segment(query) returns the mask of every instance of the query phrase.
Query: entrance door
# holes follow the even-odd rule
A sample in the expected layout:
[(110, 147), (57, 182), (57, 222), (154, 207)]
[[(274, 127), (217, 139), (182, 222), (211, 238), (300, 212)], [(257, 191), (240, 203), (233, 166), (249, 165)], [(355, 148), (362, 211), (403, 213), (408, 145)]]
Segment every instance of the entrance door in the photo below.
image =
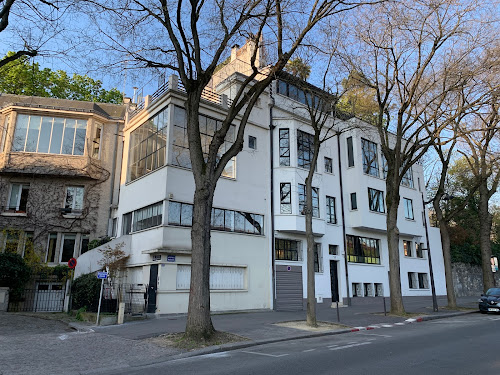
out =
[(62, 283), (46, 282), (38, 282), (36, 285), (34, 311), (57, 312), (63, 311), (64, 305), (65, 290), (64, 289)]
[(338, 261), (330, 260), (330, 268), (331, 286), (332, 302), (334, 302), (339, 301), (339, 297), (338, 276), (338, 266), (337, 268)]
[(158, 269), (158, 264), (154, 264), (150, 266), (150, 275), (148, 291), (148, 298), (147, 313), (155, 313), (156, 311), (156, 293), (157, 289)]

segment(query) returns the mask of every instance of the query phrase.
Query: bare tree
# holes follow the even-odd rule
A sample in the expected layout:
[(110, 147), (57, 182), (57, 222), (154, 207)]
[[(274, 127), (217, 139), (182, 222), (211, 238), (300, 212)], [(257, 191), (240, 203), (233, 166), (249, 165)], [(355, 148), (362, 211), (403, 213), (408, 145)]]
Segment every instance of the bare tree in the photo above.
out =
[(6, 39), (10, 42), (4, 44), (4, 47), (15, 51), (7, 54), (8, 50), (3, 51), (4, 57), (0, 61), (0, 67), (1, 67), (23, 56), (34, 57), (38, 55), (42, 47), (47, 43), (62, 30), (61, 19), (72, 2), (71, 0), (0, 0), (0, 32), (4, 36), (9, 35)]
[(360, 73), (364, 85), (375, 89), (378, 107), (375, 125), (381, 140), (381, 148), (387, 164), (386, 191), (387, 216), (386, 221), (389, 253), (391, 313), (404, 314), (400, 277), (399, 231), (397, 223), (400, 198), (400, 185), (405, 176), (435, 141), (435, 133), (427, 131), (428, 127), (444, 114), (441, 105), (462, 82), (459, 70), (463, 61), (485, 46), (481, 38), (492, 23), (481, 23), (485, 8), (481, 8), (475, 1), (461, 1), (441, 0), (430, 2), (422, 0), (383, 3), (357, 20), (357, 26), (350, 44), (346, 43), (344, 58), (352, 69)]
[[(190, 157), (195, 184), (193, 203), (191, 282), (186, 335), (196, 338), (211, 336), (214, 331), (210, 315), (209, 271), (211, 250), (210, 234), (212, 203), (217, 182), (228, 162), (242, 150), (246, 123), (257, 100), (277, 74), (283, 69), (289, 59), (311, 29), (327, 17), (337, 13), (353, 9), (370, 1), (317, 0), (307, 4), (302, 4), (277, 0), (216, 1), (210, 2), (195, 0), (187, 2), (129, 0), (99, 2), (107, 17), (112, 13), (128, 33), (128, 41), (144, 40), (145, 44), (126, 44), (121, 37), (112, 38), (112, 44), (140, 66), (154, 68), (170, 69), (178, 74), (188, 96), (185, 102)], [(216, 131), (207, 151), (202, 145), (199, 128), (199, 117), (201, 96), (229, 48), (242, 39), (252, 39), (254, 47), (246, 76), (240, 84), (220, 128)], [(238, 115), (239, 116), (235, 140), (231, 147), (222, 153), (221, 148)], [(266, 47), (268, 60), (265, 68), (258, 57), (263, 53), (263, 39), (271, 41)]]

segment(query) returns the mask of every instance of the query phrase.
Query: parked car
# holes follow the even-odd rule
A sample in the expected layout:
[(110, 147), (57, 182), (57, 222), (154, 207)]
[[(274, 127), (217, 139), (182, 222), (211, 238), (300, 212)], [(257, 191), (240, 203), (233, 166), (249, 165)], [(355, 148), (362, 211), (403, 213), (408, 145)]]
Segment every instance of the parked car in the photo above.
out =
[(481, 313), (489, 313), (487, 312), (500, 313), (500, 288), (489, 288), (485, 294), (481, 294), (481, 298), (479, 300), (479, 309)]

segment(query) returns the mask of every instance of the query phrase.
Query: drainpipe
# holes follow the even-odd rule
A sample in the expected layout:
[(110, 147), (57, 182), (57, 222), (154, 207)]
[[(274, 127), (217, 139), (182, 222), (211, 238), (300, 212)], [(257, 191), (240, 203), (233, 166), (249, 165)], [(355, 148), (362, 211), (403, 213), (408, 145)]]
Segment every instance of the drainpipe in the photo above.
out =
[(428, 258), (429, 270), (431, 285), (431, 289), (433, 305), (433, 311), (438, 313), (438, 306), (436, 294), (434, 277), (432, 261), (431, 257), (430, 244), (428, 227), (427, 220), (427, 216), (423, 192), (421, 192), (423, 209), (424, 211), (424, 225), (425, 227), (426, 241)]
[(340, 193), (340, 197), (342, 221), (343, 244), (344, 254), (345, 272), (346, 284), (347, 302), (348, 306), (351, 306), (351, 300), (349, 292), (349, 282), (348, 261), (347, 256), (346, 235), (345, 214), (344, 199), (343, 182), (341, 161), (340, 140), (340, 132), (337, 132), (337, 141), (338, 157), (339, 175)]
[(272, 88), (273, 82), (271, 82), (270, 89), (270, 100), (271, 102), (269, 108), (270, 123), (269, 127), (270, 131), (270, 192), (270, 204), (271, 226), (271, 235), (272, 269), (272, 292), (273, 310), (276, 310), (275, 283), (275, 243), (274, 230), (275, 226), (274, 207), (274, 159), (273, 132), (275, 127), (273, 124), (273, 109), (275, 104), (275, 100), (273, 96)]

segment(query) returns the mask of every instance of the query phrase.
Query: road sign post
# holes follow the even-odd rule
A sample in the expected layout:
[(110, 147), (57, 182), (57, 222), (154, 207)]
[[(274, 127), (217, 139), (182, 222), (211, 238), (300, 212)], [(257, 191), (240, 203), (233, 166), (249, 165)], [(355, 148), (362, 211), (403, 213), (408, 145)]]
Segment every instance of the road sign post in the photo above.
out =
[(99, 319), (101, 306), (103, 290), (103, 284), (105, 279), (107, 279), (108, 275), (108, 273), (103, 271), (104, 272), (98, 272), (97, 274), (97, 278), (100, 279), (101, 279), (101, 286), (100, 290), (99, 299), (98, 309), (96, 321), (96, 327), (99, 323)]

